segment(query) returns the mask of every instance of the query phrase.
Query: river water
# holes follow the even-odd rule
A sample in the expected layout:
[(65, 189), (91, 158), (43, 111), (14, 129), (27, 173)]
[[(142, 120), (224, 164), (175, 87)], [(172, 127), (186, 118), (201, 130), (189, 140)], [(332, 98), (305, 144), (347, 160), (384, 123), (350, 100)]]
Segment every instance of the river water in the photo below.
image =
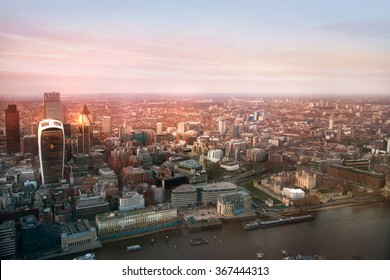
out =
[[(190, 232), (185, 228), (157, 233), (109, 243), (104, 243), (102, 249), (95, 252), (97, 260), (125, 260), (129, 259), (148, 260), (249, 260), (256, 259), (256, 254), (260, 249), (265, 253), (264, 259), (273, 260), (281, 259), (281, 249), (286, 249), (290, 255), (326, 255), (327, 260), (340, 260), (351, 259), (355, 255), (367, 260), (390, 260), (390, 201), (330, 209), (310, 213), (316, 218), (311, 221), (287, 225), (249, 230), (243, 230), (244, 221), (224, 222), (223, 227), (218, 229), (201, 230)], [(195, 246), (189, 246), (189, 240), (200, 237), (210, 240), (208, 244)], [(137, 244), (142, 246), (144, 250), (133, 252), (125, 252), (125, 246)]]

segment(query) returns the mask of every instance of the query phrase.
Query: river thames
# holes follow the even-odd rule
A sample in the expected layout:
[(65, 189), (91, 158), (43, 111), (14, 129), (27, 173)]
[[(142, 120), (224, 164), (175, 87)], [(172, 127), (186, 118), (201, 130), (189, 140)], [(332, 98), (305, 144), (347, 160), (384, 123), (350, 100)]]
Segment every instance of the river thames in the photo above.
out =
[[(201, 230), (190, 232), (185, 228), (167, 231), (129, 239), (104, 243), (102, 248), (95, 252), (97, 260), (127, 260), (131, 259), (144, 260), (251, 260), (256, 259), (256, 252), (263, 250), (265, 260), (277, 260), (282, 258), (281, 250), (285, 249), (291, 255), (326, 255), (327, 260), (352, 260), (354, 255), (366, 260), (390, 260), (390, 201), (376, 203), (328, 209), (310, 213), (316, 218), (311, 221), (288, 225), (250, 230), (244, 230), (243, 226), (247, 221), (224, 222), (223, 227), (218, 229)], [(209, 240), (208, 244), (193, 246), (189, 244), (190, 239), (202, 237)], [(140, 244), (144, 250), (133, 252), (125, 252), (125, 246)]]

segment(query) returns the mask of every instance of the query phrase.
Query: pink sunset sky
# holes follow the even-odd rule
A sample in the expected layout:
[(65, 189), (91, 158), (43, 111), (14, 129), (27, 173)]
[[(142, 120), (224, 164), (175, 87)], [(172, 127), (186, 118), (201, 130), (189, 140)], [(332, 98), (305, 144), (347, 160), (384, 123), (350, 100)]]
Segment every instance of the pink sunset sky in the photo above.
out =
[(19, 95), (40, 95), (46, 91), (59, 91), (66, 94), (87, 93), (231, 93), (340, 94), (373, 94), (390, 95), (390, 1), (314, 1), (276, 1), (60, 1), (14, 1), (2, 0), (0, 4), (0, 96)]

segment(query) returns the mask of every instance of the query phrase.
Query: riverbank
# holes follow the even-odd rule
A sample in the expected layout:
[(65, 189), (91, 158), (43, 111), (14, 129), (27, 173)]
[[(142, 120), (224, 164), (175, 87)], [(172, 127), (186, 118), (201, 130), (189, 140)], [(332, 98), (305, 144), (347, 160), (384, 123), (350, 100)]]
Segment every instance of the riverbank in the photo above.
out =
[(342, 208), (350, 206), (355, 206), (386, 201), (383, 197), (378, 197), (376, 198), (371, 198), (352, 201), (351, 200), (345, 201), (336, 201), (329, 205), (329, 203), (325, 205), (315, 206), (301, 207), (297, 209), (298, 208), (287, 208), (280, 211), (278, 212), (284, 215), (292, 215), (306, 213), (320, 211), (333, 209)]

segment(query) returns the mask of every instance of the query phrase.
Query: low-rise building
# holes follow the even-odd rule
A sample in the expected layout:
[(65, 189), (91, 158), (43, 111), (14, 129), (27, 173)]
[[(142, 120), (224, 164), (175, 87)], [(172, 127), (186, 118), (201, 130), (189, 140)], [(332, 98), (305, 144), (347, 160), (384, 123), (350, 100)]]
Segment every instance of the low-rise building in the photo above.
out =
[(76, 247), (92, 245), (101, 243), (97, 239), (97, 235), (96, 228), (90, 225), (87, 219), (82, 221), (74, 223), (64, 224), (60, 226), (61, 244), (61, 248), (65, 251), (71, 250)]
[(158, 206), (148, 207), (144, 209), (122, 212), (114, 212), (96, 215), (96, 224), (98, 231), (99, 235), (108, 235), (117, 232), (130, 231), (134, 231), (138, 229), (143, 229), (161, 224), (177, 221), (177, 209), (169, 205), (156, 205)]
[(119, 210), (122, 211), (128, 211), (132, 210), (145, 208), (145, 200), (143, 195), (139, 194), (136, 192), (125, 192), (122, 197), (119, 198)]
[(201, 200), (202, 204), (206, 206), (209, 205), (215, 205), (217, 204), (217, 200), (219, 195), (233, 192), (237, 192), (237, 186), (230, 182), (218, 182), (216, 183), (208, 184), (196, 187), (202, 189), (201, 196)]
[(179, 186), (172, 190), (171, 197), (171, 202), (173, 206), (178, 208), (180, 207), (184, 207), (195, 206), (197, 203), (197, 190), (193, 185), (189, 184), (184, 184)]
[(217, 210), (219, 214), (226, 216), (232, 216), (243, 213), (249, 212), (251, 209), (251, 199), (250, 194), (244, 191), (237, 191), (239, 192), (228, 193), (219, 195), (217, 199)]
[(305, 171), (301, 170), (297, 171), (296, 170), (295, 180), (296, 178), (295, 185), (296, 186), (300, 188), (311, 189), (316, 188), (317, 176), (316, 174), (311, 174)]

